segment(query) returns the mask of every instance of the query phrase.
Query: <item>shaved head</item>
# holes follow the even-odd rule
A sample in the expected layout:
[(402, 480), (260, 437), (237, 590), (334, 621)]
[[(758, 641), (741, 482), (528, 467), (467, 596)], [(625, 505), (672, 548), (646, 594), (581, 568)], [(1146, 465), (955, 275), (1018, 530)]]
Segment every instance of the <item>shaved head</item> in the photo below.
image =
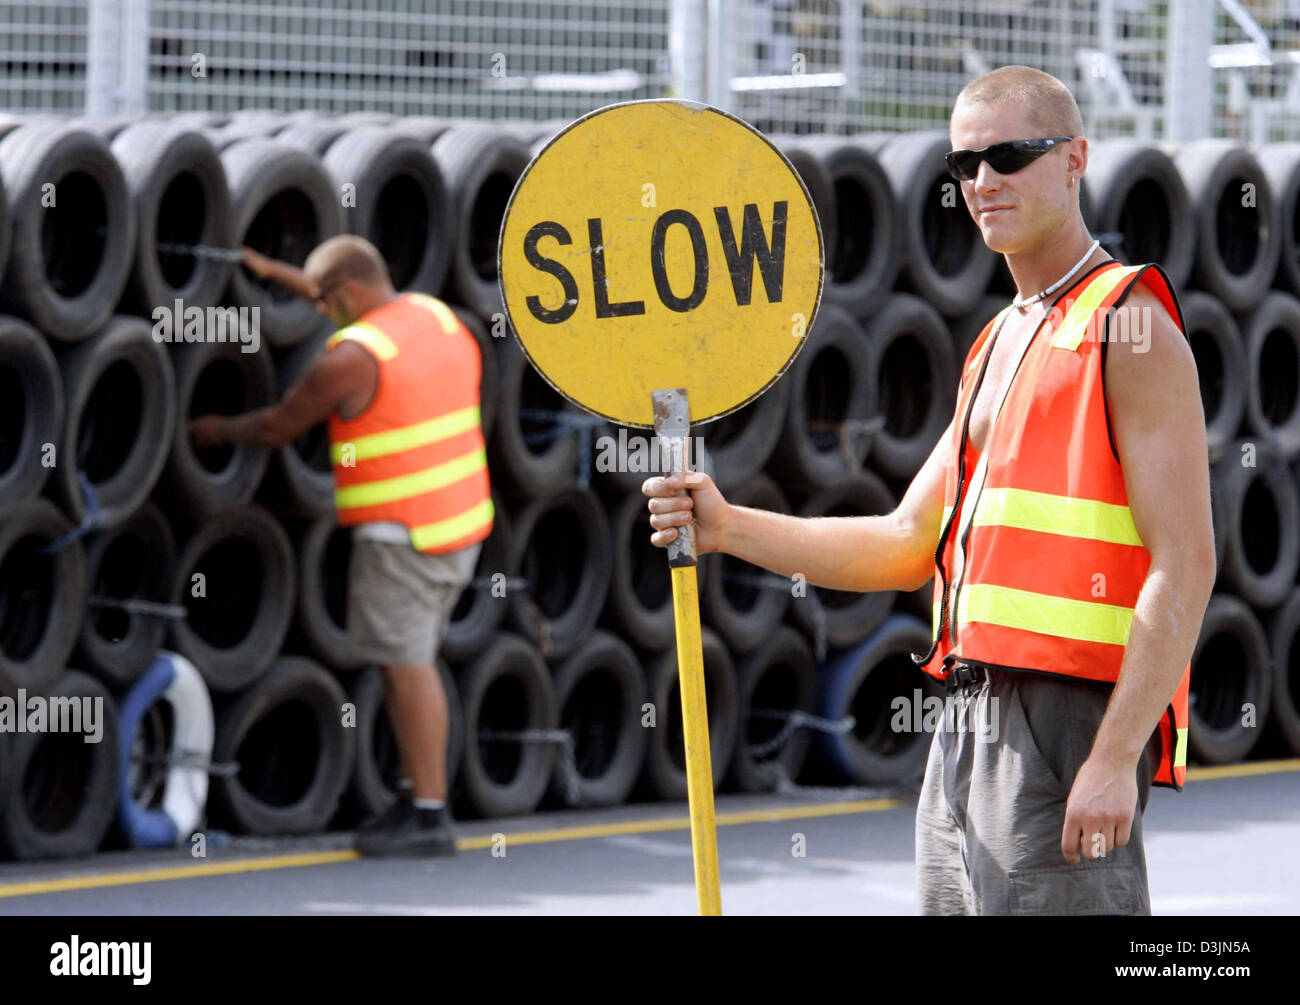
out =
[(1081, 136), (1083, 132), (1082, 120), (1075, 100), (1069, 89), (1058, 79), (1042, 71), (1023, 65), (1007, 65), (982, 75), (969, 82), (957, 96), (954, 109), (962, 105), (1001, 105), (1011, 103), (1022, 105), (1027, 119), (1044, 136)]
[(327, 289), (344, 280), (351, 279), (364, 286), (384, 288), (390, 287), (391, 283), (386, 264), (377, 249), (369, 241), (354, 235), (340, 235), (327, 240), (313, 250), (304, 264), (304, 271), (322, 288)]

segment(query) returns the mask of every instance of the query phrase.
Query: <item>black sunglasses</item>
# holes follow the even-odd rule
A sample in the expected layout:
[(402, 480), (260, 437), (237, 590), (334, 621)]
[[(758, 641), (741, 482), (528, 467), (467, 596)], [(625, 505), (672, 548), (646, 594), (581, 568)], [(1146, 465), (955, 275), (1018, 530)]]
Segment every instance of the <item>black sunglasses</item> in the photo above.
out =
[(945, 154), (945, 161), (950, 175), (956, 180), (975, 180), (981, 161), (987, 161), (994, 170), (1001, 174), (1012, 174), (1022, 169), (1061, 142), (1068, 142), (1072, 137), (1057, 137), (1026, 139), (1000, 142), (979, 150), (952, 150)]

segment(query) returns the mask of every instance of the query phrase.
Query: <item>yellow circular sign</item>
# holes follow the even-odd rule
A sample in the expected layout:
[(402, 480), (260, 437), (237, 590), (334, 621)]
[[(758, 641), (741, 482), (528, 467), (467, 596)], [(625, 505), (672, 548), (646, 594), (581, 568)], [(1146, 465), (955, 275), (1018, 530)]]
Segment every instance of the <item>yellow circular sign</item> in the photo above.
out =
[(767, 139), (743, 121), (710, 106), (674, 99), (612, 104), (580, 118), (550, 140), (519, 179), (507, 207), (498, 248), (500, 285), (509, 319), (529, 360), (560, 393), (589, 411), (629, 426), (653, 428), (652, 391), (685, 387), (693, 423), (731, 413), (764, 392), (793, 361), (812, 326), (822, 291), (824, 254), (820, 227), (806, 187), (789, 162)]

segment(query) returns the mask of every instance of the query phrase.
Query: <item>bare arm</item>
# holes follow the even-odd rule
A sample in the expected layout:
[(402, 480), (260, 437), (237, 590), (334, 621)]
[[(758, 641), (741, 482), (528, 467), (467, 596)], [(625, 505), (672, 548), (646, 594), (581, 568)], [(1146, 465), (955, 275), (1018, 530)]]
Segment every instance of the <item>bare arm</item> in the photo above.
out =
[(1077, 779), (1068, 809), (1062, 848), (1068, 861), (1077, 861), (1081, 839), (1099, 832), (1121, 845), (1126, 843), (1136, 802), (1135, 768), (1144, 748), (1167, 707), (1193, 651), (1215, 579), (1215, 566), (1205, 425), (1194, 358), (1185, 339), (1153, 294), (1139, 285), (1121, 308), (1150, 309), (1147, 342), (1116, 342), (1109, 346), (1106, 382), (1115, 439), (1135, 526), (1152, 560), (1139, 596), (1121, 671), (1090, 754)]
[[(797, 517), (727, 503), (708, 476), (697, 473), (648, 479), (642, 487), (649, 500), (653, 545), (665, 546), (676, 537), (676, 527), (696, 519), (696, 548), (701, 554), (720, 550), (787, 577), (800, 573), (813, 585), (850, 591), (913, 590), (925, 584), (933, 574), (933, 558), (941, 528), (944, 488), (944, 465), (950, 430), (944, 433), (895, 510), (887, 515), (855, 517)], [(693, 490), (687, 497), (672, 494), (684, 486)]]
[(243, 265), (260, 278), (268, 279), (281, 285), (300, 298), (313, 302), (319, 294), (316, 285), (303, 270), (288, 263), (279, 261), (263, 255), (251, 248), (243, 247)]
[(373, 384), (376, 363), (367, 351), (347, 341), (324, 353), (278, 403), (237, 416), (206, 415), (191, 421), (191, 434), (199, 447), (225, 443), (237, 443), (256, 446), (279, 447), (292, 442), (331, 414), (342, 402)]

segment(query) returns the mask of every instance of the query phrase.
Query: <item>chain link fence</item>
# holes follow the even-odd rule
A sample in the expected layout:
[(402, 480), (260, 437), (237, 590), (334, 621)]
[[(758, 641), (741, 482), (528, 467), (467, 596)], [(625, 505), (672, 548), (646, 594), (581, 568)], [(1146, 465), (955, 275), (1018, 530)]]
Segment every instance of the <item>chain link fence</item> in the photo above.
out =
[(974, 75), (1014, 61), (1041, 67), (1073, 86), (1090, 136), (1134, 135), (1152, 140), (1217, 135), (1255, 142), (1300, 138), (1300, 0), (978, 0), (926, 0), (910, 3), (827, 0), (396, 0), (38, 0), (0, 4), (6, 71), (0, 81), (0, 106), (9, 111), (118, 113), (259, 108), (487, 118), (569, 119), (614, 101), (677, 95), (722, 105), (768, 131), (794, 133), (910, 130), (945, 126), (953, 95)]

